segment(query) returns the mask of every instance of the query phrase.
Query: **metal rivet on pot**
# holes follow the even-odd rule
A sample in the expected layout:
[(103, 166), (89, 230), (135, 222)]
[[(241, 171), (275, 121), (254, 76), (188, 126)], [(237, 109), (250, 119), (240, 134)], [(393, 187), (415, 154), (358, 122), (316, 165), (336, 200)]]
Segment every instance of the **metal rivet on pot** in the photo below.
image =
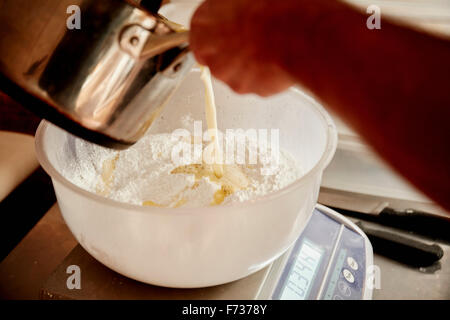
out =
[(173, 71), (176, 72), (181, 68), (182, 64), (180, 61), (179, 63), (178, 63), (173, 67)]
[(130, 39), (130, 44), (133, 46), (137, 46), (139, 43), (139, 38), (136, 36), (132, 36)]

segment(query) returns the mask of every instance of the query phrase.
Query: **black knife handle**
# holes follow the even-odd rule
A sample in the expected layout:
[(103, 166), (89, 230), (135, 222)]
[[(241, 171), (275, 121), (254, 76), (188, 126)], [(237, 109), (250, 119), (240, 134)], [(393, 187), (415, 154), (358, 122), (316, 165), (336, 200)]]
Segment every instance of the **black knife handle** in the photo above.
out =
[(406, 237), (388, 231), (376, 229), (368, 227), (361, 222), (357, 222), (358, 227), (366, 234), (371, 242), (374, 252), (384, 256), (411, 266), (418, 267), (424, 267), (429, 266), (442, 258), (444, 253), (442, 248), (436, 244), (428, 244), (419, 240)]
[(412, 209), (408, 209), (404, 211), (400, 211), (389, 208), (385, 208), (378, 214), (378, 222), (387, 225), (419, 233), (437, 238), (448, 240), (450, 239), (450, 216), (449, 218), (432, 214), (425, 212)]
[(450, 216), (448, 217), (440, 216), (416, 210), (409, 209), (404, 211), (400, 211), (389, 208), (385, 208), (378, 214), (369, 214), (338, 208), (331, 207), (331, 208), (344, 215), (367, 221), (375, 222), (382, 225), (396, 228), (429, 237), (433, 239), (438, 239), (450, 242)]

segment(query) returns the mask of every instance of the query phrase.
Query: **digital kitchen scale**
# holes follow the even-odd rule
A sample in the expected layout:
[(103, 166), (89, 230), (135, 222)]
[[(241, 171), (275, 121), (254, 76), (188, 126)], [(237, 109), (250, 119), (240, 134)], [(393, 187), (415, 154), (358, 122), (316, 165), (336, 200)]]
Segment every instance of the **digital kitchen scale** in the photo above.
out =
[(369, 275), (367, 271), (373, 263), (373, 254), (372, 247), (366, 235), (352, 222), (335, 211), (321, 205), (317, 205), (305, 229), (292, 248), (271, 265), (257, 298), (264, 299), (314, 300), (318, 299), (331, 300), (347, 300), (372, 299), (372, 288), (365, 283)]
[[(373, 253), (371, 244), (365, 234), (352, 222), (338, 213), (322, 205), (317, 205), (305, 229), (292, 247), (284, 254), (269, 266), (243, 279), (219, 286), (194, 289), (175, 289), (153, 286), (129, 279), (107, 268), (93, 258), (79, 245), (66, 257), (46, 282), (41, 290), (40, 297), (44, 299), (188, 299), (292, 299), (296, 300), (313, 299), (343, 300), (354, 299), (372, 299), (372, 288), (367, 284), (368, 270), (373, 263)], [(68, 289), (66, 284), (68, 276), (67, 268), (72, 265), (78, 265), (82, 273), (81, 289)]]

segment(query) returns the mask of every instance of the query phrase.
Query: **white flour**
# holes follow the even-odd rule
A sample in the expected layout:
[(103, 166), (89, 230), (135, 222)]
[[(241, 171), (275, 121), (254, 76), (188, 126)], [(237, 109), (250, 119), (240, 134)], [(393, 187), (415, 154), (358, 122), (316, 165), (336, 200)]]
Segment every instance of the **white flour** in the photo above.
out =
[[(215, 195), (221, 188), (220, 184), (206, 177), (196, 179), (194, 174), (170, 173), (178, 166), (173, 163), (171, 156), (172, 149), (179, 141), (172, 139), (171, 134), (148, 134), (131, 147), (122, 151), (115, 151), (92, 144), (80, 139), (75, 140), (76, 157), (62, 172), (66, 178), (83, 189), (106, 196), (117, 201), (141, 205), (145, 202), (154, 206), (171, 207), (202, 207), (211, 205)], [(272, 175), (262, 175), (261, 170), (265, 165), (260, 163), (250, 166), (238, 165), (242, 172), (248, 178), (248, 186), (243, 190), (238, 190), (224, 198), (223, 204), (246, 201), (279, 190), (302, 176), (302, 168), (291, 155), (285, 151), (280, 150), (279, 164)]]

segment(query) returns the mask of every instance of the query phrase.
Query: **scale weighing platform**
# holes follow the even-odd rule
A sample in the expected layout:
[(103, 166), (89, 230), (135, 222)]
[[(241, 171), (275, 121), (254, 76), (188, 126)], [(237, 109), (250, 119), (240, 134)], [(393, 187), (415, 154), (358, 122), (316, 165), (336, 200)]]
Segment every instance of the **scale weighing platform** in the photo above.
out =
[[(154, 286), (138, 282), (125, 277), (107, 268), (93, 258), (79, 245), (66, 257), (45, 283), (40, 292), (40, 298), (45, 299), (212, 299), (246, 299), (280, 299), (303, 300), (328, 299), (326, 300), (372, 299), (372, 288), (366, 283), (373, 260), (372, 247), (366, 235), (352, 222), (338, 213), (322, 205), (317, 205), (305, 229), (299, 238), (289, 250), (269, 266), (243, 279), (219, 286), (195, 289), (173, 289)], [(69, 265), (78, 265), (82, 271), (81, 289), (68, 289), (66, 283), (68, 276), (66, 270)]]

